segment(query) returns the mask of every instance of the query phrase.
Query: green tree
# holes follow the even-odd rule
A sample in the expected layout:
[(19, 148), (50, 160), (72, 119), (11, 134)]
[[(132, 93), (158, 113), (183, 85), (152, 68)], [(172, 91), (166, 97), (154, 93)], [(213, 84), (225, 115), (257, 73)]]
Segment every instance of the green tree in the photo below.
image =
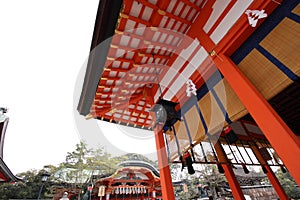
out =
[(284, 173), (280, 170), (277, 170), (275, 173), (279, 181), (286, 193), (290, 198), (296, 199), (300, 199), (300, 188), (295, 186), (297, 185), (293, 178), (288, 172)]
[(86, 192), (87, 187), (93, 180), (93, 175), (108, 176), (116, 171), (119, 163), (127, 160), (131, 160), (132, 158), (137, 156), (139, 161), (140, 160), (147, 162), (151, 164), (155, 167), (157, 167), (157, 163), (144, 156), (136, 154), (127, 154), (117, 157), (113, 157), (108, 153), (104, 151), (102, 147), (95, 150), (88, 148), (85, 142), (82, 141), (78, 144), (76, 144), (75, 150), (71, 152), (67, 152), (66, 158), (64, 162), (60, 163), (58, 167), (51, 165), (47, 165), (41, 170), (31, 170), (16, 175), (23, 180), (15, 184), (5, 183), (0, 185), (0, 196), (1, 200), (10, 199), (36, 199), (42, 184), (41, 175), (46, 171), (51, 175), (45, 184), (41, 196), (43, 198), (51, 198), (51, 190), (56, 187), (63, 187), (69, 190), (77, 191), (80, 190), (77, 195), (77, 200), (82, 198), (81, 192)]
[[(69, 189), (78, 189), (83, 192), (86, 190), (87, 186), (91, 183), (93, 175), (106, 175), (112, 173), (115, 169), (116, 165), (111, 158), (111, 155), (106, 152), (101, 148), (94, 150), (88, 148), (85, 142), (81, 141), (78, 145), (77, 143), (75, 150), (71, 152), (68, 152), (66, 158), (65, 162), (61, 163), (57, 169), (55, 175), (58, 181), (62, 182), (67, 183), (72, 187)], [(79, 192), (77, 198), (77, 199), (81, 199), (81, 192)]]
[[(86, 185), (92, 174), (91, 167), (92, 169), (91, 164), (92, 161), (91, 156), (92, 150), (87, 148), (87, 145), (82, 141), (78, 144), (76, 144), (76, 147), (74, 151), (70, 152), (68, 152), (66, 157), (65, 162), (61, 163), (57, 169), (57, 171), (55, 175), (59, 181), (68, 183), (72, 187), (69, 189), (73, 189), (77, 188), (82, 189)], [(78, 199), (82, 198), (80, 197), (81, 193), (79, 191), (78, 195)]]
[[(19, 177), (23, 180), (16, 183), (4, 183), (0, 185), (0, 195), (1, 199), (5, 200), (8, 199), (36, 199), (38, 196), (42, 183), (41, 179), (41, 175), (45, 170), (43, 169), (39, 171), (35, 170), (31, 170), (21, 173), (17, 174), (17, 177)], [(46, 182), (45, 186), (41, 195), (41, 199), (47, 197), (47, 193), (49, 196), (49, 182)]]
[(218, 189), (220, 192), (220, 186), (227, 182), (225, 177), (224, 174), (221, 174), (219, 173), (216, 165), (204, 165), (204, 169), (200, 171), (198, 171), (199, 175), (199, 180), (202, 185), (207, 185), (208, 188), (212, 197), (216, 198), (218, 196), (217, 191)]

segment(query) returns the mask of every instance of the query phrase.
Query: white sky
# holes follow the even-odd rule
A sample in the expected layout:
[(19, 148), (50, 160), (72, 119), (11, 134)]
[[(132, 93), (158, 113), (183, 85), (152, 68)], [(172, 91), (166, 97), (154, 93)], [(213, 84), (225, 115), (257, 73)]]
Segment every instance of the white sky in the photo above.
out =
[[(4, 160), (13, 173), (19, 173), (33, 168), (40, 169), (47, 164), (57, 164), (63, 162), (67, 153), (75, 149), (75, 144), (79, 143), (82, 133), (78, 133), (74, 122), (73, 109), (73, 94), (77, 77), (79, 72), (87, 58), (89, 52), (98, 4), (98, 0), (43, 0), (21, 0), (7, 1), (1, 0), (0, 6), (0, 106), (9, 108), (7, 115), (11, 119), (5, 136), (4, 153)], [(107, 134), (106, 129), (118, 131), (118, 129), (112, 128), (107, 123), (103, 123), (100, 128)]]

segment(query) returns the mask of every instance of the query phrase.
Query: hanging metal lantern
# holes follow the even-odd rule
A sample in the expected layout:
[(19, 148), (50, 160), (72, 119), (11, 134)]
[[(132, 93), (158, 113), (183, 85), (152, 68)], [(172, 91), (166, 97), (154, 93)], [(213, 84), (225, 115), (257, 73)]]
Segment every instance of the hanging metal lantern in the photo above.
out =
[(176, 121), (181, 120), (177, 113), (177, 112), (174, 107), (180, 103), (177, 103), (169, 101), (162, 99), (160, 99), (152, 108), (150, 111), (155, 112), (156, 117), (155, 126), (158, 124), (161, 124), (166, 127), (170, 129), (171, 127)]

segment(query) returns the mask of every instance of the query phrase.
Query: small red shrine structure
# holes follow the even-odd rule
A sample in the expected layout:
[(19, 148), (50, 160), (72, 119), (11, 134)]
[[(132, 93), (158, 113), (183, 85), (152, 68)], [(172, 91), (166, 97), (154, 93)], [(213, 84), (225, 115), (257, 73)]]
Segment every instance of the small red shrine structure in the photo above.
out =
[(159, 172), (151, 165), (143, 161), (135, 160), (130, 160), (120, 163), (119, 168), (113, 175), (99, 179), (95, 184), (92, 196), (96, 196), (100, 197), (104, 199), (150, 199), (161, 198), (161, 190)]

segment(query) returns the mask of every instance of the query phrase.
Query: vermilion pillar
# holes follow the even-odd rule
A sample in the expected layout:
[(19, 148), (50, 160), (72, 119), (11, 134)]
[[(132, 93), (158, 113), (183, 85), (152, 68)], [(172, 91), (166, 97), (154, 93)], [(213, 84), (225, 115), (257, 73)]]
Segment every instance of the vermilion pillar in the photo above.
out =
[(162, 199), (167, 200), (171, 200), (175, 199), (173, 188), (171, 175), (168, 160), (167, 154), (165, 146), (165, 142), (164, 140), (162, 127), (161, 127), (158, 123), (154, 129), (155, 138), (157, 151), (159, 170), (160, 174), (160, 178), (162, 194)]
[(286, 166), (298, 185), (300, 185), (300, 163), (298, 159), (295, 159), (295, 155), (300, 155), (300, 141), (280, 117), (274, 110), (267, 101), (259, 92), (247, 78), (238, 68), (231, 60), (231, 59), (224, 55), (219, 55), (214, 58), (214, 62), (220, 71), (231, 86), (234, 91), (246, 108), (260, 128), (279, 156)]
[[(300, 162), (293, 157), (296, 155), (300, 155), (300, 141), (289, 128), (269, 104), (266, 100), (246, 77), (230, 59), (226, 56), (231, 52), (253, 32), (248, 22), (246, 17), (241, 17), (219, 43), (215, 44), (208, 35), (203, 30), (203, 24), (207, 18), (208, 19), (212, 12), (212, 6), (205, 6), (188, 31), (187, 35), (193, 38), (198, 38), (202, 46), (209, 52), (215, 51), (214, 55), (214, 62), (218, 68), (249, 112), (280, 157), (299, 186), (300, 186)], [(251, 7), (252, 9), (267, 10), (270, 14), (278, 5), (278, 3), (271, 0), (265, 1), (254, 1)]]
[(284, 200), (285, 199), (289, 199), (285, 192), (281, 186), (277, 178), (270, 167), (265, 160), (261, 154), (256, 144), (252, 145), (250, 145), (252, 150), (260, 163), (263, 165), (264, 165), (268, 172), (266, 174), (271, 183), (272, 184), (280, 199)]
[[(227, 164), (221, 164), (225, 172), (225, 175), (229, 185), (232, 191), (232, 193), (234, 197), (234, 199), (245, 200), (244, 194), (243, 193), (241, 189), (237, 179), (233, 171), (232, 167)], [(220, 141), (216, 142), (215, 147), (214, 145), (219, 161), (222, 163), (228, 163), (228, 160), (225, 153), (223, 148), (222, 147)]]

